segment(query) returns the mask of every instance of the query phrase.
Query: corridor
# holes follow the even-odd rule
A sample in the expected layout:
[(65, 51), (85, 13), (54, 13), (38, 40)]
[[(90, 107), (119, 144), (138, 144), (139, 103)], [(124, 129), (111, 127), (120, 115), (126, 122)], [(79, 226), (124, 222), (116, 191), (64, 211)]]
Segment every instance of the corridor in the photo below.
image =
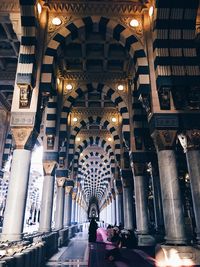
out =
[(117, 250), (117, 254), (116, 260), (112, 261), (108, 260), (107, 256), (114, 247), (116, 246), (107, 240), (107, 234), (105, 228), (99, 228), (97, 231), (97, 243), (88, 243), (88, 229), (87, 225), (85, 225), (82, 232), (77, 233), (74, 238), (70, 239), (68, 246), (60, 248), (58, 252), (52, 257), (49, 260), (46, 264), (45, 267), (101, 267), (154, 267), (154, 259), (152, 258), (141, 250), (135, 249), (130, 250), (125, 248)]
[(84, 232), (77, 233), (75, 237), (71, 239), (67, 247), (64, 247), (58, 250), (60, 251), (55, 255), (47, 262), (46, 267), (84, 267), (88, 266), (88, 259), (89, 255), (88, 244), (88, 236), (86, 231)]

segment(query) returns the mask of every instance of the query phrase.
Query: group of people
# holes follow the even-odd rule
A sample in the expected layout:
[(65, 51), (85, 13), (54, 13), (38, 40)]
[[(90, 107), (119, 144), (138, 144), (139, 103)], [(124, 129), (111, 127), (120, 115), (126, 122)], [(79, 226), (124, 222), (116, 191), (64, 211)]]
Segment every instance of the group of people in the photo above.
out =
[(137, 245), (137, 239), (134, 232), (130, 230), (122, 229), (124, 228), (120, 225), (118, 226), (114, 226), (108, 225), (107, 229), (107, 233), (108, 237), (107, 240), (113, 243), (119, 248), (123, 247), (131, 249), (136, 247)]
[[(137, 239), (134, 232), (130, 230), (123, 229), (122, 225), (120, 224), (121, 225), (117, 226), (108, 225), (106, 231), (107, 229), (107, 241), (112, 242), (115, 246), (119, 248), (123, 247), (128, 248), (133, 248), (137, 246)], [(92, 218), (90, 222), (89, 229), (89, 242), (96, 242), (98, 225), (94, 218)]]

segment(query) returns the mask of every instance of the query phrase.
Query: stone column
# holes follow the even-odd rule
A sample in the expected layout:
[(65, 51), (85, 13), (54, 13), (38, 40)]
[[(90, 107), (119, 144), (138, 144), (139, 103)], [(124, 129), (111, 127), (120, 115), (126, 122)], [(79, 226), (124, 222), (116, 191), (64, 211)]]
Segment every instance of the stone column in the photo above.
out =
[(161, 195), (160, 180), (160, 179), (157, 168), (155, 167), (155, 163), (151, 162), (153, 163), (149, 163), (148, 166), (149, 172), (152, 180), (153, 196), (154, 210), (155, 218), (155, 222), (156, 232), (161, 235), (164, 235), (164, 226), (163, 211)]
[(153, 237), (149, 235), (149, 229), (148, 208), (148, 182), (149, 178), (147, 175), (146, 171), (146, 167), (147, 167), (145, 163), (133, 163), (134, 181), (134, 185), (136, 213), (136, 227), (138, 238), (138, 244), (139, 246), (152, 245), (156, 242), (155, 241)]
[(45, 161), (44, 163), (43, 161), (44, 175), (43, 188), (42, 195), (41, 208), (40, 217), (39, 232), (49, 232), (51, 231), (52, 213), (53, 205), (54, 185), (55, 178), (54, 174), (54, 170), (57, 163), (56, 161)]
[(200, 243), (200, 180), (199, 182), (200, 176), (200, 130), (188, 130), (185, 135), (182, 134), (178, 136), (182, 146), (186, 155), (188, 169), (190, 181), (191, 190), (193, 205), (194, 212), (196, 225), (196, 229), (197, 241), (199, 245)]
[(177, 166), (175, 153), (173, 149), (173, 145), (175, 141), (176, 137), (176, 130), (156, 130), (152, 135), (157, 149), (160, 178), (161, 185), (162, 199), (164, 219), (165, 229), (165, 236), (166, 244), (186, 244), (187, 240), (184, 225), (184, 218), (178, 178)]
[(122, 179), (123, 191), (123, 198), (124, 216), (124, 228), (130, 230), (134, 230), (134, 226), (133, 207), (133, 182), (132, 171), (129, 169), (123, 169), (125, 170), (121, 170)]
[(56, 207), (55, 225), (55, 229), (58, 230), (62, 229), (63, 227), (63, 217), (64, 211), (64, 189), (65, 177), (58, 177), (56, 178), (57, 186), (57, 190)]
[(8, 192), (5, 210), (4, 217), (3, 227), (1, 237), (2, 241), (16, 241), (22, 239), (25, 211), (26, 202), (28, 187), (29, 176), (31, 157), (31, 149), (24, 149), (27, 144), (28, 140), (32, 133), (32, 129), (27, 128), (17, 128), (12, 130), (13, 136), (15, 141), (16, 147), (13, 154), (11, 170)]
[(72, 209), (71, 222), (75, 223), (73, 222), (75, 222), (75, 218), (76, 206), (76, 192), (72, 192)]
[(116, 178), (115, 183), (116, 200), (116, 221), (117, 225), (122, 224), (122, 225), (124, 224), (123, 215), (123, 201), (122, 184), (121, 180), (117, 179)]
[(66, 181), (65, 188), (65, 208), (64, 215), (65, 213), (64, 220), (64, 225), (66, 226), (70, 226), (72, 221), (72, 195), (73, 185), (69, 185), (68, 182), (70, 181)]
[(111, 206), (112, 212), (112, 224), (115, 225), (116, 223), (116, 197), (115, 193), (114, 188), (111, 189), (112, 197), (112, 208)]

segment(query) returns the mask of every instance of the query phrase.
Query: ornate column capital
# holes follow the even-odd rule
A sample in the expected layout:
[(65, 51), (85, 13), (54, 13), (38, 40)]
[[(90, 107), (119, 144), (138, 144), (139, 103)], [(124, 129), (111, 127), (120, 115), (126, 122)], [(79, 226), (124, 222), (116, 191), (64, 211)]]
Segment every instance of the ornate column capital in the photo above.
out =
[[(67, 194), (71, 194), (73, 189), (73, 186), (65, 186), (65, 193)], [(72, 197), (73, 199), (73, 195), (72, 193)]]
[(134, 176), (143, 176), (147, 175), (147, 164), (145, 163), (134, 162), (133, 165), (133, 170)]
[(112, 197), (115, 201), (116, 195), (114, 188), (111, 189), (111, 190)]
[(114, 183), (115, 189), (115, 193), (118, 194), (122, 194), (123, 190), (122, 189), (122, 181), (119, 179), (118, 179), (114, 181), (115, 185)]
[(77, 193), (76, 192), (72, 192), (72, 199), (75, 200), (77, 195)]
[(35, 143), (36, 137), (37, 136), (36, 132), (35, 132), (33, 127), (12, 127), (11, 130), (13, 136), (16, 149), (25, 149), (29, 148), (29, 150), (31, 150)]
[(155, 146), (158, 151), (163, 150), (172, 150), (174, 146), (176, 138), (177, 132), (177, 130), (155, 130), (151, 135), (151, 136), (153, 139)]
[(64, 187), (65, 182), (66, 178), (64, 177), (57, 177), (56, 179), (57, 187)]
[(184, 133), (178, 134), (178, 138), (182, 147), (183, 147), (184, 153), (185, 153), (189, 150), (199, 150), (200, 148), (200, 130), (198, 129), (194, 129), (192, 130), (187, 130), (186, 133)]
[(127, 188), (128, 187), (133, 187), (133, 175), (131, 169), (122, 169), (121, 172), (122, 179), (122, 183), (123, 187)]
[(50, 161), (43, 161), (43, 167), (45, 176), (46, 175), (48, 175), (52, 176), (54, 171), (57, 164), (57, 163), (56, 161), (52, 161), (48, 160)]

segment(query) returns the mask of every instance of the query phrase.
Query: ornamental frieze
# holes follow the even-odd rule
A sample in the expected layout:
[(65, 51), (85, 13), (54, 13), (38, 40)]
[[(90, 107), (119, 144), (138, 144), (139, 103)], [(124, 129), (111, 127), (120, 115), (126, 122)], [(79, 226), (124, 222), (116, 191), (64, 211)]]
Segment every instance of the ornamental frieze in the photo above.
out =
[(116, 1), (118, 0), (112, 1), (85, 1), (87, 0), (77, 2), (73, 1), (62, 0), (62, 1), (56, 0), (58, 1), (45, 0), (43, 6), (47, 7), (49, 11), (56, 12), (66, 12), (71, 15), (88, 15), (109, 14), (113, 16), (126, 15), (132, 15), (136, 13), (141, 13), (143, 9), (147, 7), (147, 5), (143, 4), (142, 1)]

